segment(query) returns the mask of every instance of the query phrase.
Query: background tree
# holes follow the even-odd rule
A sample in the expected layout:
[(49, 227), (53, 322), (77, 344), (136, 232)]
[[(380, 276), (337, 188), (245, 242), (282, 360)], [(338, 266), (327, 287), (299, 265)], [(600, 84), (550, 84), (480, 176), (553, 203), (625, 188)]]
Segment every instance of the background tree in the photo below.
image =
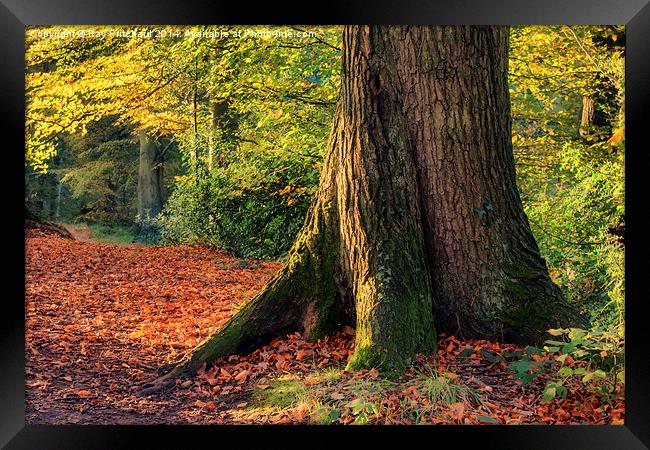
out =
[(72, 210), (66, 212), (65, 218), (69, 220), (73, 217), (89, 222), (107, 225), (112, 224), (129, 225), (134, 214), (133, 195), (137, 188), (138, 153), (137, 144), (133, 142), (131, 130), (127, 127), (114, 125), (115, 118), (109, 116), (89, 126), (85, 135), (65, 135), (60, 144), (67, 157), (65, 163), (53, 168), (52, 172), (59, 177), (61, 186), (65, 186), (72, 200), (68, 203)]

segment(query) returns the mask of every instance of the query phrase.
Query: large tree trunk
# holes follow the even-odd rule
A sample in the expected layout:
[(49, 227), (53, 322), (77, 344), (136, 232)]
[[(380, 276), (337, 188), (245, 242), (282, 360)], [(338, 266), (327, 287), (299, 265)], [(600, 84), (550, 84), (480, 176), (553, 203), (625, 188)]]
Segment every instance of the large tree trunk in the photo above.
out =
[(145, 131), (139, 131), (140, 150), (138, 184), (138, 204), (137, 213), (140, 218), (149, 218), (154, 217), (162, 211), (163, 205), (163, 167), (157, 147), (156, 143), (149, 138)]
[(519, 343), (539, 343), (544, 337), (545, 329), (563, 324), (580, 323), (577, 315), (563, 301), (560, 290), (550, 280), (545, 262), (541, 257), (524, 212), (516, 185), (514, 160), (511, 141), (511, 120), (508, 84), (508, 29), (504, 27), (418, 27), (407, 31), (399, 28), (389, 28), (390, 42), (398, 47), (396, 62), (403, 91), (402, 100), (410, 137), (416, 156), (424, 220), (422, 226), (426, 240), (429, 272), (433, 281), (434, 317), (439, 330), (469, 338), (496, 339)]
[(355, 351), (348, 364), (348, 368), (373, 367), (396, 370), (409, 363), (418, 351), (431, 351), (435, 346), (435, 328), (467, 338), (496, 339), (519, 343), (540, 343), (547, 328), (579, 323), (581, 319), (563, 300), (559, 289), (551, 281), (528, 224), (516, 186), (510, 127), (510, 110), (507, 80), (508, 32), (507, 27), (387, 27), (348, 26), (343, 33), (342, 86), (321, 180), (314, 202), (286, 264), (264, 289), (219, 331), (195, 350), (167, 379), (194, 371), (202, 362), (235, 352), (246, 352), (276, 336), (296, 329), (316, 339), (347, 323), (356, 323)]

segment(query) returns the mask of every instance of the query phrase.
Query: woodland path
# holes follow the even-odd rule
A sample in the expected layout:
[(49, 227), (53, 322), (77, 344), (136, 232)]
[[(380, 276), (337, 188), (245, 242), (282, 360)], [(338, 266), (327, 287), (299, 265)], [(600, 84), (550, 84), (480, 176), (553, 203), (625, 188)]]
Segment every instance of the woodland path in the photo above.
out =
[(27, 230), (26, 255), (26, 345), (27, 423), (173, 423), (194, 422), (184, 397), (145, 398), (134, 395), (134, 386), (151, 378), (156, 368), (171, 362), (213, 332), (232, 315), (237, 304), (253, 296), (278, 267), (277, 263), (248, 261), (248, 267), (239, 267), (241, 261), (218, 252), (196, 247), (157, 247), (105, 244), (89, 241), (89, 233), (71, 227), (71, 232), (82, 240), (70, 240), (34, 229)]

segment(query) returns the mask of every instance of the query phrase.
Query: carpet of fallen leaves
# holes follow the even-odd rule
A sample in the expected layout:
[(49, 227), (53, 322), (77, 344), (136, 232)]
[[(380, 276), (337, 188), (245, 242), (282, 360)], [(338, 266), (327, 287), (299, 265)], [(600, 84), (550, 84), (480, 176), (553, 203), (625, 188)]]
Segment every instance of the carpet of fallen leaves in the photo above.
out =
[[(26, 421), (31, 424), (148, 424), (309, 423), (309, 413), (298, 407), (263, 414), (251, 408), (255, 393), (266, 388), (275, 379), (288, 373), (300, 380), (321, 369), (342, 367), (352, 351), (354, 330), (349, 329), (313, 344), (297, 334), (278, 339), (248, 355), (227, 357), (201, 369), (195, 379), (180, 380), (174, 389), (152, 396), (138, 396), (136, 387), (155, 378), (157, 369), (174, 361), (222, 325), (242, 303), (251, 298), (280, 266), (276, 263), (237, 259), (216, 251), (194, 246), (162, 247), (116, 245), (67, 239), (38, 229), (28, 229), (26, 241)], [(432, 412), (429, 398), (419, 389), (423, 369), (434, 369), (455, 383), (469, 387), (480, 396), (481, 402), (457, 402), (446, 404), (420, 422), (438, 424), (505, 424), (538, 423), (546, 424), (623, 423), (624, 400), (608, 405), (579, 384), (570, 387), (567, 399), (541, 403), (540, 396), (548, 377), (541, 376), (524, 389), (508, 372), (505, 363), (485, 361), (481, 348), (498, 355), (515, 350), (514, 346), (484, 341), (459, 341), (454, 336), (441, 338), (436, 355), (419, 355), (416, 365), (405, 373), (381, 398), (372, 398), (379, 410), (368, 418), (368, 423), (415, 423), (412, 418), (404, 414), (405, 406)], [(355, 373), (344, 372), (331, 388), (331, 399), (345, 399), (351, 383), (376, 380), (380, 376), (374, 370)], [(337, 423), (352, 423), (356, 418), (343, 408)]]

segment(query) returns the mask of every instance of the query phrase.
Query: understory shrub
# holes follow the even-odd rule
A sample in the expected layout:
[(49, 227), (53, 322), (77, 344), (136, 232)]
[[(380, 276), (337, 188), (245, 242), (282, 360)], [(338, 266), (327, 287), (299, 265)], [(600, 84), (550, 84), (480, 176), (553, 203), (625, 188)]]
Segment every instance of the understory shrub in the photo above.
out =
[(187, 176), (182, 179), (168, 201), (163, 216), (159, 221), (162, 241), (166, 243), (187, 244), (200, 244), (218, 248), (240, 257), (267, 258), (276, 258), (286, 253), (292, 244), (304, 220), (318, 175), (315, 171), (311, 180), (311, 189), (305, 186), (300, 172), (305, 170), (304, 166), (295, 168), (285, 162), (279, 161), (275, 167), (262, 167), (262, 171), (254, 168), (231, 167), (200, 176)]
[(138, 242), (150, 245), (160, 244), (162, 240), (161, 235), (164, 219), (161, 215), (153, 218), (145, 217), (141, 217), (137, 216), (135, 220), (134, 225), (135, 236)]

